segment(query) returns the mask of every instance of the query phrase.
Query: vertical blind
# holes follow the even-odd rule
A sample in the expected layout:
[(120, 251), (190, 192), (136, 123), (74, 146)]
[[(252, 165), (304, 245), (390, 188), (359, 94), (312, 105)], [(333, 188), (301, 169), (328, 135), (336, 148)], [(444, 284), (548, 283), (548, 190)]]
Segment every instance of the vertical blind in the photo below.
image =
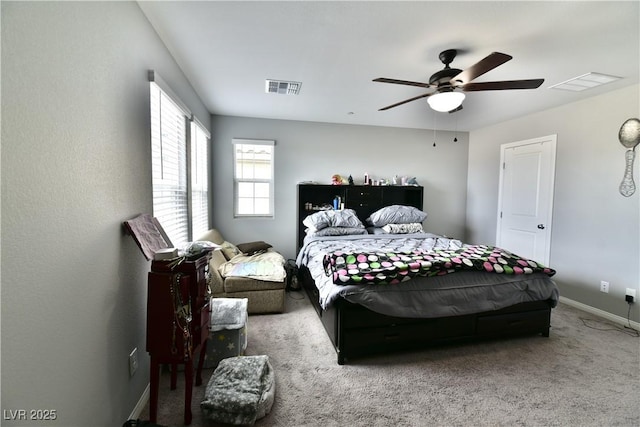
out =
[(209, 229), (208, 194), (208, 147), (210, 136), (205, 127), (192, 115), (188, 109), (155, 72), (149, 71), (150, 87), (150, 101), (152, 157), (153, 215), (158, 219), (174, 246), (181, 247), (203, 235)]

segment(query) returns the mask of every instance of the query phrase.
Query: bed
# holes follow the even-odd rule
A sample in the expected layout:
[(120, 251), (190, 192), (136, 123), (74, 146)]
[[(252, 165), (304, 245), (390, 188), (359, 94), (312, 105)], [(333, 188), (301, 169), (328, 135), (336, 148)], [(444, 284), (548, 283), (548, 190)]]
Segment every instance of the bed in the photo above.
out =
[[(551, 309), (557, 305), (559, 294), (552, 277), (556, 271), (502, 249), (491, 246), (466, 244), (457, 239), (424, 231), (421, 190), (419, 199), (413, 196), (405, 200), (405, 204), (391, 204), (378, 194), (371, 199), (362, 196), (367, 192), (358, 191), (360, 198), (349, 197), (349, 191), (360, 190), (351, 186), (341, 190), (345, 207), (343, 211), (308, 211), (308, 200), (319, 189), (299, 187), (299, 236), (300, 248), (296, 260), (302, 285), (309, 297), (336, 351), (338, 365), (352, 359), (377, 353), (421, 348), (446, 342), (528, 335), (549, 336)], [(394, 190), (393, 202), (402, 201), (401, 188)]]

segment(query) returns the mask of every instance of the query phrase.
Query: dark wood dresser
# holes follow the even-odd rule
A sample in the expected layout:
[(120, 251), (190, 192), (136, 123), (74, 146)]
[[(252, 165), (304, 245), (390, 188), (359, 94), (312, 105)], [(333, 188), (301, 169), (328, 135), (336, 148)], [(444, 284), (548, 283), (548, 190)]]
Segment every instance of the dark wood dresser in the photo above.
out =
[(177, 365), (184, 364), (185, 384), (185, 405), (184, 420), (187, 425), (192, 421), (191, 404), (194, 360), (198, 358), (195, 386), (203, 384), (201, 375), (209, 332), (210, 312), (208, 284), (208, 268), (210, 252), (195, 258), (186, 260), (175, 266), (169, 261), (153, 261), (148, 277), (147, 331), (146, 348), (150, 355), (150, 420), (156, 423), (160, 366), (164, 364), (171, 365), (171, 389), (176, 389)]

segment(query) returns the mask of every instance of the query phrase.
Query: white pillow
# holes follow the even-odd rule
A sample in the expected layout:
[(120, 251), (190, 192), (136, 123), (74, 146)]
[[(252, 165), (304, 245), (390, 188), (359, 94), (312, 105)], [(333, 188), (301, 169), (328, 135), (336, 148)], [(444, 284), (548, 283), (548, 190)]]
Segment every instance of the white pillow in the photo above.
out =
[(370, 215), (366, 222), (368, 222), (375, 227), (383, 227), (388, 224), (398, 224), (421, 223), (426, 219), (427, 215), (428, 214), (412, 206), (398, 205), (393, 205), (382, 208)]

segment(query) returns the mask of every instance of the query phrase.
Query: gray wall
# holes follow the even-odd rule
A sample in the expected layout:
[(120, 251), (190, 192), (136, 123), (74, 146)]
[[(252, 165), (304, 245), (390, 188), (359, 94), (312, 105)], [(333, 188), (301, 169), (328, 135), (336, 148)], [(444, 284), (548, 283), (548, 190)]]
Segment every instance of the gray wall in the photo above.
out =
[[(245, 118), (221, 116), (212, 116), (212, 161), (213, 225), (221, 230), (227, 240), (237, 243), (264, 239), (289, 258), (295, 257), (296, 243), (296, 184), (301, 181), (315, 181), (329, 185), (332, 175), (337, 173), (346, 178), (351, 174), (356, 182), (361, 184), (366, 171), (375, 179), (384, 178), (389, 179), (396, 175), (415, 176), (424, 189), (424, 209), (429, 215), (424, 224), (426, 230), (463, 238), (466, 194), (468, 135), (463, 132), (437, 132), (435, 136), (437, 145), (433, 148), (434, 132), (422, 130)], [(233, 183), (232, 138), (275, 139), (275, 219), (233, 219)], [(453, 142), (454, 136), (458, 137), (458, 142)]]
[[(638, 289), (640, 281), (640, 188), (633, 196), (626, 198), (619, 194), (618, 187), (623, 177), (625, 148), (618, 142), (618, 129), (627, 118), (640, 117), (640, 88), (635, 85), (629, 87), (480, 130), (471, 132), (469, 147), (469, 168), (466, 223), (470, 242), (495, 243), (496, 234), (500, 148), (501, 144), (553, 134), (557, 134), (556, 174), (550, 266), (557, 270), (556, 279), (563, 297), (627, 318), (628, 304), (624, 301), (625, 287)], [(601, 279), (611, 282), (608, 295), (599, 290)], [(632, 320), (639, 321), (639, 304), (632, 306)], [(634, 172), (638, 184), (638, 163), (636, 159)]]
[[(123, 234), (122, 221), (152, 210), (148, 90), (147, 69), (155, 69), (202, 121), (208, 124), (209, 115), (135, 2), (1, 2), (2, 23), (2, 160), (1, 260), (2, 278), (2, 409), (56, 409), (57, 420), (39, 424), (51, 426), (119, 426), (128, 418), (149, 382), (149, 364), (145, 346), (146, 320), (146, 275), (150, 267), (130, 236)], [(130, 380), (128, 370), (128, 353), (135, 347), (139, 348), (139, 371)], [(3, 419), (3, 425), (36, 425), (33, 421), (12, 422)]]

